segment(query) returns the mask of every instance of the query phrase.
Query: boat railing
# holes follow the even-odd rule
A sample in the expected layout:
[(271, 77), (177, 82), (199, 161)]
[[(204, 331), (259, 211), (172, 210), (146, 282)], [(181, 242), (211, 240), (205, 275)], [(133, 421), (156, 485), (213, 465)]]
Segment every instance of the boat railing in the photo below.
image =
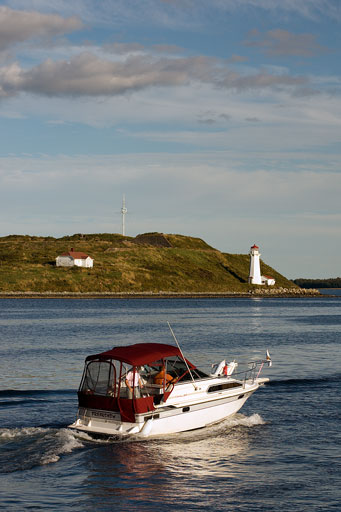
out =
[[(243, 386), (245, 386), (245, 383), (250, 381), (253, 383), (256, 377), (257, 363), (255, 362), (250, 362), (248, 363), (239, 363), (238, 366), (228, 377), (234, 379), (239, 380), (243, 382)], [(227, 376), (223, 375), (221, 376), (227, 378), (225, 377)]]
[(236, 370), (232, 373), (230, 377), (243, 381), (243, 385), (245, 386), (246, 382), (253, 384), (259, 376), (265, 364), (270, 366), (271, 361), (266, 359), (264, 360), (249, 361), (248, 363), (240, 363)]

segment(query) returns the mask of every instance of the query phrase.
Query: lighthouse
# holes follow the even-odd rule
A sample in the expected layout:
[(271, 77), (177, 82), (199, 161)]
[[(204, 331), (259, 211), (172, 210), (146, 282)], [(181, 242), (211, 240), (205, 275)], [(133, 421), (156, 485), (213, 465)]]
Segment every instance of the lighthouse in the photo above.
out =
[(265, 284), (262, 282), (262, 278), (260, 270), (260, 258), (259, 247), (255, 244), (251, 247), (250, 252), (250, 269), (248, 281), (251, 284), (255, 284), (260, 285)]

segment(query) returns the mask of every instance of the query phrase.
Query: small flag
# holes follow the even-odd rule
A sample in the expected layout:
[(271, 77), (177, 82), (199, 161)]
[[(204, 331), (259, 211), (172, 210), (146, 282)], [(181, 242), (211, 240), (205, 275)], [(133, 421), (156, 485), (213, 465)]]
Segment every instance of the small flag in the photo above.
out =
[(272, 361), (268, 350), (267, 349), (266, 356), (266, 361), (267, 361), (269, 366), (271, 367), (272, 365)]

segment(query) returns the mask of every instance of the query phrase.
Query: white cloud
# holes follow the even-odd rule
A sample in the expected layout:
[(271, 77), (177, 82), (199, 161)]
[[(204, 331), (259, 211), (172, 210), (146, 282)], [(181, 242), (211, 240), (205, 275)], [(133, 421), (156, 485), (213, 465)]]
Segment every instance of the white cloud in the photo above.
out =
[(74, 31), (82, 28), (82, 23), (78, 18), (74, 17), (65, 19), (59, 15), (53, 14), (45, 14), (35, 11), (16, 11), (5, 6), (0, 6), (0, 50), (3, 50), (17, 43), (33, 39), (50, 37)]
[(23, 92), (55, 96), (66, 95), (113, 95), (140, 90), (148, 87), (189, 85), (193, 82), (209, 83), (220, 88), (238, 90), (301, 86), (307, 82), (303, 77), (293, 77), (287, 74), (271, 74), (266, 71), (262, 71), (246, 76), (231, 70), (223, 64), (220, 60), (203, 56), (170, 58), (165, 57), (157, 58), (150, 55), (130, 56), (118, 62), (114, 60), (102, 59), (89, 52), (84, 52), (67, 60), (57, 61), (49, 59), (37, 66), (27, 69), (22, 68), (16, 63), (0, 68), (0, 85), (3, 96)]
[(275, 29), (269, 30), (263, 34), (256, 29), (249, 34), (249, 39), (244, 42), (245, 45), (251, 47), (257, 47), (263, 50), (268, 56), (290, 56), (309, 57), (328, 52), (327, 48), (317, 43), (315, 34), (309, 33), (297, 34), (281, 29)]
[[(2, 188), (14, 191), (45, 190), (53, 194), (58, 190), (70, 189), (70, 194), (74, 194), (78, 187), (87, 191), (91, 196), (97, 188), (109, 198), (111, 194), (110, 190), (127, 185), (143, 192), (144, 196), (152, 197), (154, 188), (174, 190), (179, 200), (186, 202), (184, 209), (192, 210), (197, 200), (215, 197), (216, 209), (227, 211), (248, 211), (254, 208), (259, 212), (274, 211), (285, 213), (324, 211), (338, 211), (341, 174), (336, 172), (303, 169), (299, 172), (291, 172), (287, 169), (268, 169), (263, 165), (265, 160), (260, 159), (258, 168), (249, 172), (241, 154), (211, 152), (199, 154), (149, 154), (127, 155), (57, 157), (53, 158), (48, 156), (19, 158), (1, 158), (0, 176)], [(71, 211), (84, 202), (84, 197), (75, 195), (74, 203), (64, 206)], [(155, 197), (155, 202), (166, 207), (165, 196)], [(169, 196), (167, 208), (172, 208), (173, 199)], [(302, 154), (302, 160), (309, 158), (308, 154)], [(255, 154), (249, 154), (250, 161), (255, 158)], [(102, 199), (98, 198), (98, 205), (102, 203)], [(211, 207), (209, 201), (200, 205), (206, 204)], [(95, 193), (93, 201), (97, 201)], [(55, 198), (52, 203), (59, 202)]]

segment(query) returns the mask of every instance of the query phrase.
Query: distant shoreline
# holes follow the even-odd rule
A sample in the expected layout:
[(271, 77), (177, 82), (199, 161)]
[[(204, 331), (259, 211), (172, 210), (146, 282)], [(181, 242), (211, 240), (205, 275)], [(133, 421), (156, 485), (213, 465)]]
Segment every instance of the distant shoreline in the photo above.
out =
[(327, 295), (321, 294), (318, 290), (306, 289), (271, 289), (267, 288), (260, 290), (253, 290), (246, 292), (153, 292), (85, 292), (87, 293), (76, 292), (0, 292), (0, 299), (30, 299), (34, 298), (41, 299), (118, 299), (155, 299), (186, 298), (246, 298), (259, 297), (263, 298), (308, 297), (323, 297)]

